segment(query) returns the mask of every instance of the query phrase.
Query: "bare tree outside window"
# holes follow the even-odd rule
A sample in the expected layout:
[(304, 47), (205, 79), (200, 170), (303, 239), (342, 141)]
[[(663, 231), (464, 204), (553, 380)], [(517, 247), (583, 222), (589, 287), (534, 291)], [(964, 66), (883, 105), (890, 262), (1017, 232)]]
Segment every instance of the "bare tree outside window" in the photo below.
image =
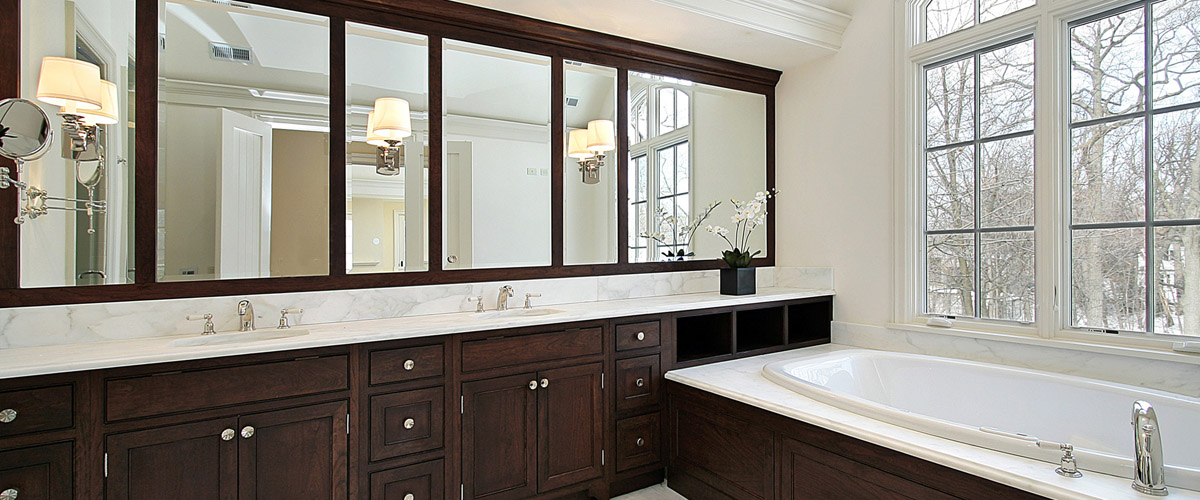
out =
[(1036, 4), (1036, 0), (930, 0), (925, 6), (926, 28), (926, 40), (932, 40), (969, 27), (1001, 17)]
[[(1027, 322), (1035, 320), (1034, 225), (1034, 40), (1025, 38), (926, 67), (926, 313)], [(1005, 4), (1020, 6), (1021, 2), (984, 2), (988, 5)]]
[(1070, 28), (1071, 114), (1071, 323), (1079, 327), (1200, 336), (1200, 296), (1187, 295), (1188, 283), (1200, 289), (1200, 121), (1200, 0), (1164, 0), (1136, 3), (1119, 10), (1073, 23)]

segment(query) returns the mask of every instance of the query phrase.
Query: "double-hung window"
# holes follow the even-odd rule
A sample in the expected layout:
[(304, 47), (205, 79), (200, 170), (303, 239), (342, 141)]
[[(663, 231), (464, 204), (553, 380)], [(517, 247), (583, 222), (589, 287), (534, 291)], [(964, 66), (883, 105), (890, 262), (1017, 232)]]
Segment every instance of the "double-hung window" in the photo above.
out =
[[(683, 227), (688, 223), (691, 210), (691, 153), (690, 149), (691, 121), (690, 94), (684, 89), (671, 85), (653, 84), (630, 101), (629, 125), (630, 161), (628, 191), (630, 227), (638, 230), (629, 232), (629, 262), (655, 261), (661, 253), (683, 250), (683, 244), (674, 233), (674, 227)], [(662, 220), (670, 216), (677, 221), (675, 225), (663, 225)]]

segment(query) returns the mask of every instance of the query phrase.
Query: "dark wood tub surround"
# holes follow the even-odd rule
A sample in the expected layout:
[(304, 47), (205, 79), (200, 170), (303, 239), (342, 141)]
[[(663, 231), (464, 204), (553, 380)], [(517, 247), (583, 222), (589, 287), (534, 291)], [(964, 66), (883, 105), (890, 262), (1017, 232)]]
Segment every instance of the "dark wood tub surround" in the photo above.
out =
[[(627, 71), (647, 72), (764, 95), (767, 103), (766, 136), (766, 188), (775, 187), (775, 137), (774, 94), (781, 72), (769, 69), (445, 0), (256, 0), (252, 3), (326, 16), (330, 19), (330, 124), (333, 131), (345, 128), (345, 21), (363, 23), (429, 36), (430, 157), (429, 162), (429, 271), (348, 275), (345, 271), (344, 211), (345, 145), (338, 141), (331, 142), (329, 174), (329, 276), (282, 277), (184, 282), (156, 282), (155, 273), (159, 133), (158, 128), (158, 0), (136, 0), (136, 123), (136, 169), (134, 191), (134, 284), (73, 287), (19, 288), (20, 230), (11, 223), (0, 224), (0, 307), (27, 306), (348, 289), (715, 269), (724, 265), (718, 260), (630, 263), (626, 252), (619, 252), (616, 264), (568, 265), (563, 264), (563, 154), (552, 155), (551, 265), (505, 269), (443, 270), (442, 237), (442, 40), (453, 39), (543, 55), (553, 59), (554, 102), (562, 103), (563, 59), (616, 67), (621, 90), (627, 84)], [(5, 98), (20, 94), (20, 29), (37, 30), (37, 24), (20, 26), (20, 3), (42, 0), (0, 0), (0, 88)], [(622, 154), (611, 164), (618, 183), (617, 220), (626, 221), (628, 156)], [(775, 265), (775, 212), (773, 199), (769, 201), (766, 257), (753, 259), (756, 266)], [(11, 221), (16, 215), (15, 189), (0, 191), (0, 221)], [(628, 130), (626, 92), (618, 91), (617, 131)], [(551, 123), (561, 131), (564, 107), (554, 104)], [(617, 242), (626, 242), (628, 227), (617, 223)], [(621, 151), (627, 151), (627, 136), (619, 134)], [(561, 150), (561, 141), (553, 141), (555, 151)]]
[[(168, 498), (179, 500), (310, 498), (356, 500), (486, 499), (607, 498), (662, 482), (665, 475), (665, 371), (679, 365), (679, 352), (700, 352), (691, 345), (699, 340), (713, 355), (709, 358), (689, 357), (689, 364), (778, 351), (829, 340), (831, 297), (814, 297), (674, 314), (670, 313), (237, 356), (0, 380), (0, 410), (16, 409), (16, 419), (0, 423), (0, 489), (17, 488), (21, 498), (133, 500)], [(687, 320), (711, 314), (731, 320), (726, 350), (714, 349), (705, 323)], [(753, 337), (755, 350), (736, 349), (737, 341)], [(803, 342), (790, 342), (784, 325), (789, 325)]]

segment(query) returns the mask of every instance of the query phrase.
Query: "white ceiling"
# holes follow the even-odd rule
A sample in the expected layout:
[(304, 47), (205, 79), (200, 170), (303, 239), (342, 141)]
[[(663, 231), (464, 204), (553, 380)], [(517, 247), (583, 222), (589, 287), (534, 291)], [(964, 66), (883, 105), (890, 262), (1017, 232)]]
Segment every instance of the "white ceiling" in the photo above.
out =
[(454, 0), (464, 3), (591, 30), (775, 69), (786, 70), (820, 57), (834, 53), (840, 45), (841, 33), (851, 20), (847, 13), (861, 0), (489, 0)]

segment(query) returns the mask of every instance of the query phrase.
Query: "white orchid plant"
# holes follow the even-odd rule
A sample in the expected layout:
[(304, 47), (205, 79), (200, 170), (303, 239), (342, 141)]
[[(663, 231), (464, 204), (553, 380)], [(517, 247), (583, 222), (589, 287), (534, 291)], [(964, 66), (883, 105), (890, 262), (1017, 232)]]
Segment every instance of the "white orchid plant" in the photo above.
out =
[[(683, 219), (668, 215), (666, 208), (658, 207), (653, 214), (650, 226), (658, 229), (654, 232), (645, 231), (640, 234), (641, 237), (655, 240), (661, 245), (674, 247), (675, 249), (662, 252), (663, 256), (669, 259), (681, 259), (694, 256), (694, 252), (689, 250), (695, 234), (701, 225), (721, 203), (719, 201), (711, 203), (696, 217), (689, 224)], [(670, 235), (671, 241), (667, 242), (667, 235)]]
[(733, 226), (732, 235), (730, 230), (721, 226), (707, 225), (705, 230), (722, 238), (729, 244), (730, 249), (722, 252), (722, 259), (732, 268), (740, 268), (749, 267), (752, 258), (763, 251), (759, 250), (751, 252), (749, 248), (751, 235), (756, 228), (765, 225), (766, 221), (768, 201), (778, 194), (778, 190), (772, 190), (757, 192), (752, 200), (746, 201), (730, 200), (734, 210), (731, 220)]

